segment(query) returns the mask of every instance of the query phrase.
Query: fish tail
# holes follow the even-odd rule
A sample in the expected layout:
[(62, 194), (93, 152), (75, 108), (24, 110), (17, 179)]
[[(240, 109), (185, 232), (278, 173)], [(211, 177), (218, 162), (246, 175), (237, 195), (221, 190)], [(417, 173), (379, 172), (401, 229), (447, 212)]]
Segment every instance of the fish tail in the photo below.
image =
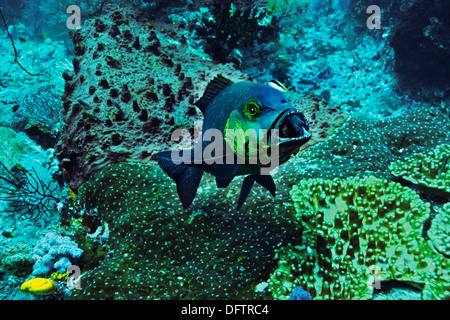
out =
[(176, 182), (177, 188), (177, 192), (182, 203), (184, 209), (186, 209), (190, 206), (194, 199), (203, 173), (203, 170), (183, 164), (177, 164), (172, 161), (171, 155), (171, 151), (161, 151), (152, 158), (157, 161), (159, 166)]

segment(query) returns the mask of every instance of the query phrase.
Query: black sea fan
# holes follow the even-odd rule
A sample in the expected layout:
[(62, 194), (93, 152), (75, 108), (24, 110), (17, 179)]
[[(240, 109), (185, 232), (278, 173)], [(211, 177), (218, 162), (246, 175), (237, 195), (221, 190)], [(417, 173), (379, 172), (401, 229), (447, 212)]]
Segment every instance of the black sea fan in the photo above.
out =
[(0, 200), (8, 201), (10, 208), (6, 212), (18, 214), (21, 219), (37, 220), (43, 216), (51, 217), (59, 200), (58, 195), (59, 185), (53, 181), (46, 183), (39, 177), (34, 167), (31, 172), (16, 164), (12, 169), (8, 169), (0, 160)]

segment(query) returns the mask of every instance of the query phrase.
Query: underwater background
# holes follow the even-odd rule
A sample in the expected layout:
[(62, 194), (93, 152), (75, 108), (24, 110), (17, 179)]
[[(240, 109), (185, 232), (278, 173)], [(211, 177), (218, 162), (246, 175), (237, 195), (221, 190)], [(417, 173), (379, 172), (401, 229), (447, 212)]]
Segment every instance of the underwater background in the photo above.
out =
[[(145, 299), (382, 299), (450, 299), (450, 2), (442, 0), (198, 0), (155, 1), (137, 0), (1, 0), (0, 62), (0, 300)], [(194, 125), (204, 117), (194, 103), (201, 98), (209, 82), (219, 74), (235, 81), (252, 81), (264, 84), (275, 78), (288, 87), (288, 100), (306, 115), (313, 138), (272, 176), (278, 189), (276, 197), (257, 184), (240, 211), (234, 209), (243, 178), (237, 178), (226, 188), (218, 189), (212, 175), (204, 175), (192, 206), (183, 210), (175, 184), (151, 158), (156, 152), (172, 148), (171, 133), (180, 128), (194, 134)]]

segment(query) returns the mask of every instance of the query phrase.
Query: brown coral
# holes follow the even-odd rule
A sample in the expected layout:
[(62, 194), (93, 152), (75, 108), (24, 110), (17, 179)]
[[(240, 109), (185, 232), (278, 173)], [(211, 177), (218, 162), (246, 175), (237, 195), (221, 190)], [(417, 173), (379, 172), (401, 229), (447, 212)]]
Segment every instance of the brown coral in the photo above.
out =
[(343, 125), (350, 115), (342, 111), (336, 106), (331, 106), (324, 100), (314, 95), (310, 94), (305, 95), (294, 92), (288, 92), (287, 96), (290, 102), (304, 113), (308, 121), (312, 138), (300, 148), (303, 150), (313, 145), (324, 141), (335, 132), (337, 128)]
[(173, 35), (171, 29), (163, 24), (144, 21), (138, 18), (139, 14), (134, 9), (124, 8), (119, 9), (112, 5), (105, 7), (105, 12), (103, 16), (86, 23), (83, 29), (71, 33), (77, 55), (73, 60), (75, 75), (65, 74), (66, 84), (65, 88), (63, 117), (65, 121), (62, 138), (55, 149), (64, 170), (70, 177), (70, 187), (74, 190), (94, 172), (110, 163), (127, 160), (148, 161), (154, 151), (169, 147), (171, 132), (177, 127), (192, 128), (194, 121), (202, 117), (192, 110), (192, 103), (198, 99), (204, 90), (209, 80), (219, 73), (236, 81), (249, 79), (230, 65), (217, 65), (209, 61), (203, 61), (192, 54), (187, 54), (189, 48)]

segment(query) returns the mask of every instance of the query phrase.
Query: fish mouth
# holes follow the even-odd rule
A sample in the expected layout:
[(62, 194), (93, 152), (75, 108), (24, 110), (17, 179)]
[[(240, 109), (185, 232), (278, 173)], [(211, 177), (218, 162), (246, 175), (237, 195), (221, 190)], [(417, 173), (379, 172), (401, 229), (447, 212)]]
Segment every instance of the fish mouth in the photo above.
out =
[[(303, 145), (311, 139), (311, 133), (307, 130), (309, 130), (309, 126), (307, 121), (303, 113), (297, 110), (293, 109), (288, 109), (281, 113), (275, 120), (273, 124), (271, 130), (273, 136), (274, 132), (278, 139), (278, 145), (282, 147), (287, 149), (291, 147), (294, 148)], [(272, 144), (272, 136), (270, 139)]]

